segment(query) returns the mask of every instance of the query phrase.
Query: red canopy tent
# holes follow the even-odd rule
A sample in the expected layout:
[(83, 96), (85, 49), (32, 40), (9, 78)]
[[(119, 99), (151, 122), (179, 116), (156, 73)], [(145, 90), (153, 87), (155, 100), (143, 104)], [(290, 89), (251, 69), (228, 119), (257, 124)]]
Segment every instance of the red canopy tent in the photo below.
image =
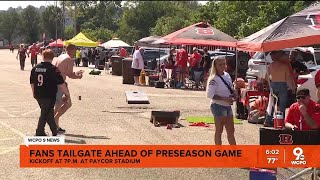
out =
[(320, 44), (320, 4), (314, 4), (303, 10), (299, 12), (280, 20), (261, 30), (237, 42), (237, 49), (247, 51), (257, 51), (264, 52), (300, 46), (305, 46), (309, 45)]
[(218, 46), (235, 47), (236, 45), (237, 40), (234, 38), (213, 27), (209, 24), (207, 23), (201, 22), (189, 26), (184, 28), (165, 36), (159, 40), (156, 41), (151, 44), (172, 44), (179, 45), (183, 44), (188, 45), (203, 45)]
[(57, 39), (57, 41), (54, 41), (50, 43), (49, 44), (50, 47), (57, 47), (55, 46), (59, 47), (63, 47), (63, 41), (61, 39)]

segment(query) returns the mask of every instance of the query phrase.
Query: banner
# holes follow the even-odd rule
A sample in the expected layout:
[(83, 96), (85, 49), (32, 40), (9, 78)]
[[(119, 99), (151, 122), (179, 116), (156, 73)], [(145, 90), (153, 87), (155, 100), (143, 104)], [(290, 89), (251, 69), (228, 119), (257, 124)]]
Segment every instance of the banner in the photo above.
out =
[(25, 145), (20, 145), (20, 167), (41, 167), (45, 168), (49, 167), (58, 168), (62, 167), (83, 168), (99, 168), (103, 167), (116, 168), (165, 168), (169, 167), (184, 168), (238, 168), (261, 167), (266, 168), (289, 167), (301, 168), (302, 167), (320, 167), (320, 154), (319, 152), (320, 146), (271, 146), (249, 145), (225, 146), (203, 145), (29, 145), (29, 147)]

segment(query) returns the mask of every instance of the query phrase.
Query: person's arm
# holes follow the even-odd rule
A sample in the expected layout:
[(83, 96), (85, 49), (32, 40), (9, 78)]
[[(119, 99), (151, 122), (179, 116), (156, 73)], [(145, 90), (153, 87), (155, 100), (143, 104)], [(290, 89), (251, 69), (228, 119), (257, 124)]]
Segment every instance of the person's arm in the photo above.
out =
[(306, 105), (302, 104), (304, 105), (300, 105), (299, 108), (300, 111), (302, 115), (303, 115), (306, 122), (308, 126), (312, 129), (318, 128), (318, 127), (314, 119), (307, 113), (307, 109)]
[(211, 99), (224, 101), (231, 104), (232, 102), (233, 104), (233, 99), (229, 97), (223, 97), (216, 94), (215, 95), (215, 90), (217, 87), (217, 85), (215, 81), (213, 80), (212, 79), (209, 83), (209, 85), (207, 91), (207, 97)]
[(16, 58), (17, 60), (20, 53), (19, 49), (18, 52), (16, 56)]
[(70, 94), (68, 89), (66, 85), (66, 83), (61, 83), (63, 84), (59, 84), (58, 86), (65, 96), (68, 101), (70, 98)]
[(285, 124), (285, 128), (293, 130), (293, 131), (298, 128), (296, 125), (292, 125), (294, 124), (293, 117), (294, 119), (293, 114), (294, 116), (293, 112), (293, 108), (292, 105), (289, 109), (287, 116), (286, 114)]
[(35, 99), (34, 88), (34, 84), (33, 83), (29, 85), (31, 85), (31, 87), (33, 96)]
[(32, 91), (32, 94), (35, 99), (34, 88), (34, 83), (33, 78), (34, 74), (34, 70), (31, 70), (30, 78), (29, 79)]
[(66, 61), (67, 65), (67, 69), (66, 67), (67, 71), (67, 76), (72, 79), (80, 79), (82, 78), (82, 74), (80, 74), (73, 72), (73, 61), (69, 60)]

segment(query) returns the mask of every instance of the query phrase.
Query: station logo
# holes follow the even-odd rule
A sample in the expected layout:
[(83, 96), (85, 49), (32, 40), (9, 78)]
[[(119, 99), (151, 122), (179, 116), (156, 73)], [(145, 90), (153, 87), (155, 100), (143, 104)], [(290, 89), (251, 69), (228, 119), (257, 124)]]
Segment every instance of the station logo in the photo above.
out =
[(303, 153), (303, 149), (299, 147), (297, 147), (293, 149), (293, 155), (296, 157), (295, 160), (291, 161), (291, 164), (294, 165), (302, 165), (300, 164), (306, 165), (307, 161), (305, 161), (305, 157)]

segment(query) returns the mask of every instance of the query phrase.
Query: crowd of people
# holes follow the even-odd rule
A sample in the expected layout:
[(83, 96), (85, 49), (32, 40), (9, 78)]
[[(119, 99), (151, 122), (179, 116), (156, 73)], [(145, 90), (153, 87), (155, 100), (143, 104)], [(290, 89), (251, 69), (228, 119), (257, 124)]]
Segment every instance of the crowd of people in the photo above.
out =
[[(68, 88), (66, 81), (67, 76), (72, 79), (82, 79), (82, 72), (73, 72), (74, 64), (79, 67), (80, 61), (92, 64), (96, 64), (96, 60), (100, 55), (97, 49), (88, 49), (78, 48), (73, 45), (69, 45), (65, 48), (66, 53), (61, 54), (53, 63), (54, 54), (51, 49), (46, 49), (42, 52), (43, 62), (38, 64), (37, 59), (39, 53), (39, 49), (34, 42), (28, 49), (21, 45), (18, 51), (17, 58), (19, 57), (21, 70), (24, 70), (25, 62), (26, 57), (30, 57), (31, 63), (33, 68), (30, 75), (30, 82), (33, 94), (41, 109), (41, 113), (36, 133), (36, 135), (41, 136), (45, 135), (44, 130), (45, 123), (49, 123), (53, 136), (66, 131), (60, 126), (59, 119), (72, 105)], [(229, 144), (236, 144), (234, 129), (232, 106), (234, 102), (238, 101), (239, 97), (236, 84), (232, 79), (227, 71), (227, 64), (225, 56), (215, 56), (212, 61), (206, 46), (201, 54), (197, 48), (193, 48), (192, 54), (189, 56), (184, 44), (177, 50), (172, 47), (168, 58), (164, 63), (165, 69), (174, 69), (178, 83), (181, 88), (185, 82), (185, 75), (189, 73), (192, 76), (199, 71), (203, 73), (203, 81), (206, 87), (207, 97), (211, 99), (210, 109), (215, 120), (215, 144), (222, 145), (221, 138), (224, 126), (226, 129)], [(297, 92), (297, 79), (300, 74), (305, 74), (309, 73), (308, 68), (302, 63), (296, 60), (297, 56), (297, 51), (293, 50), (288, 54), (282, 50), (270, 52), (270, 55), (273, 61), (268, 67), (266, 80), (269, 80), (271, 89), (267, 111), (267, 115), (264, 126), (273, 126), (274, 112), (279, 110), (284, 116), (285, 122), (283, 127), (294, 130), (301, 130), (320, 129), (320, 104), (311, 100), (309, 89), (301, 89)], [(134, 85), (139, 85), (139, 77), (142, 69), (144, 69), (144, 63), (143, 58), (144, 48), (135, 45), (132, 54), (133, 59), (131, 68), (133, 69), (134, 79)], [(315, 85), (318, 89), (318, 97), (320, 100), (320, 71), (315, 78)], [(115, 53), (123, 57), (129, 57), (128, 53), (124, 48), (120, 47)]]
[[(309, 130), (316, 129), (320, 130), (320, 104), (311, 100), (310, 92), (309, 89), (297, 89), (296, 81), (297, 82), (298, 75), (309, 73), (308, 68), (302, 63), (296, 60), (298, 51), (292, 50), (288, 56), (284, 51), (274, 51), (270, 53), (273, 61), (268, 67), (267, 77), (270, 81), (271, 92), (270, 92), (267, 116), (264, 125), (267, 126), (273, 126), (274, 120), (274, 111), (275, 107), (284, 115), (284, 128), (295, 130)], [(236, 82), (233, 83), (230, 76), (226, 71), (226, 61), (224, 56), (217, 56), (213, 61), (209, 75), (207, 89), (207, 97), (211, 99), (211, 104), (210, 108), (215, 120), (215, 145), (221, 145), (221, 135), (224, 127), (226, 128), (229, 144), (233, 145), (236, 144), (234, 132), (233, 112), (231, 106), (239, 97), (235, 88)], [(318, 98), (320, 101), (320, 71), (318, 71), (315, 80), (315, 85), (318, 89)], [(288, 113), (285, 112), (288, 107)]]

